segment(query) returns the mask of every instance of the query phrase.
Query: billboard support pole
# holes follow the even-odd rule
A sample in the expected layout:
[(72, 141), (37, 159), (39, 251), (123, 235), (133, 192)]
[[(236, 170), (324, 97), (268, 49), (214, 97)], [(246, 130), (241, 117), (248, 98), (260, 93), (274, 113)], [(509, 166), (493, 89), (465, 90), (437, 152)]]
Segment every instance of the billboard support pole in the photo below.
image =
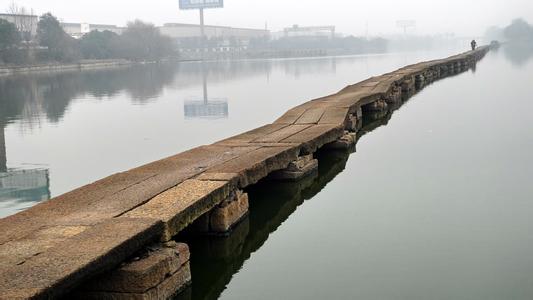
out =
[(204, 9), (202, 8), (199, 9), (200, 15), (200, 22), (201, 40), (201, 49), (202, 53), (201, 55), (202, 61), (204, 60), (206, 47), (205, 29), (204, 24)]

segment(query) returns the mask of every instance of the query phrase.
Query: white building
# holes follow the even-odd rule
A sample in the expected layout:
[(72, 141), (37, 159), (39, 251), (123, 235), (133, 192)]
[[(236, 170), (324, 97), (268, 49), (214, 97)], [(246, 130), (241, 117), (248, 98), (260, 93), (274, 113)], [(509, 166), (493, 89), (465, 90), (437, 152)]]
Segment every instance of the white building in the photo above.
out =
[(113, 32), (117, 34), (121, 34), (123, 32), (124, 28), (113, 25), (92, 24), (84, 23), (60, 23), (66, 33), (75, 38), (81, 38), (86, 34), (96, 30), (101, 32), (105, 31), (109, 31)]
[(283, 31), (283, 36), (288, 38), (293, 37), (301, 37), (322, 38), (335, 38), (336, 30), (335, 26), (304, 26), (294, 25), (291, 27), (285, 28)]

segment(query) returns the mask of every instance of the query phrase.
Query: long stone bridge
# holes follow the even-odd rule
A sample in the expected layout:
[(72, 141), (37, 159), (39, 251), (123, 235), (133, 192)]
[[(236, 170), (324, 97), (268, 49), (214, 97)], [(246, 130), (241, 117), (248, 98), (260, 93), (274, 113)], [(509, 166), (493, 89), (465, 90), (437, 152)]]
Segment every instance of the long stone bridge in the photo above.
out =
[(248, 212), (248, 196), (245, 189), (263, 179), (295, 181), (315, 172), (319, 162), (315, 154), (320, 149), (351, 149), (363, 133), (363, 120), (378, 120), (398, 107), (410, 97), (433, 81), (467, 71), (489, 51), (489, 47), (481, 47), (476, 50), (443, 59), (419, 63), (351, 85), (335, 94), (307, 102), (290, 110), (273, 123), (207, 146), (203, 146), (124, 172), (116, 174), (52, 199), (12, 216), (0, 220), (0, 299), (46, 299), (68, 297), (83, 299), (166, 299), (178, 293), (192, 281), (187, 244), (172, 242), (178, 234), (227, 234)]

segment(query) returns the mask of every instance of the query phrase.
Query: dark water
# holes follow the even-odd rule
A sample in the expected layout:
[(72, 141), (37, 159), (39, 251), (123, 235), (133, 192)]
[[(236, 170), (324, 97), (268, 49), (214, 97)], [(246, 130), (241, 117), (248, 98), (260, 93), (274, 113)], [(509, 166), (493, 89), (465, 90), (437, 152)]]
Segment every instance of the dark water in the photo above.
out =
[(319, 152), (320, 167), (319, 175), (297, 184), (281, 184), (265, 183), (250, 190), (251, 214), (229, 238), (200, 238), (190, 241), (193, 253), (193, 286), (179, 299), (500, 299), (533, 299), (533, 185), (533, 104), (530, 97), (533, 75), (533, 57), (522, 49), (501, 49), (488, 55), (474, 70), (433, 84), (414, 97), (391, 116), (369, 126), (378, 128), (360, 138), (355, 154), (336, 152)]
[(258, 60), (248, 61), (151, 65), (120, 69), (9, 77), (0, 79), (0, 217), (9, 215), (45, 200), (107, 176), (205, 144), (272, 122), (290, 108), (303, 102), (335, 92), (347, 85), (423, 59), (442, 57), (460, 51), (460, 49), (433, 52), (326, 58), (279, 60)]

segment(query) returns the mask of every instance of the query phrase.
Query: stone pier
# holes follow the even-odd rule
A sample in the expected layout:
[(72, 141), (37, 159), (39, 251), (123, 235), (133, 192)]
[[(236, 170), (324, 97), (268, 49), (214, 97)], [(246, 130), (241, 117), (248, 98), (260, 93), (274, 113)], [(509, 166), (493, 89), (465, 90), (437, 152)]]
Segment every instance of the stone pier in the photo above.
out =
[[(165, 299), (180, 291), (191, 279), (186, 246), (181, 244), (167, 244), (186, 229), (200, 224), (204, 232), (216, 234), (226, 233), (242, 220), (247, 220), (249, 200), (246, 191), (264, 178), (276, 178), (286, 180), (306, 180), (306, 175), (316, 173), (318, 162), (316, 152), (325, 148), (349, 148), (366, 132), (387, 122), (394, 110), (410, 97), (433, 81), (464, 71), (471, 67), (489, 51), (489, 46), (443, 59), (414, 64), (346, 87), (337, 93), (309, 101), (291, 109), (272, 123), (209, 145), (199, 147), (128, 171), (115, 174), (0, 220), (0, 299), (57, 299), (73, 293), (81, 298), (98, 299)], [(0, 150), (5, 154), (2, 131)], [(0, 167), (5, 167), (5, 161), (0, 161)], [(154, 243), (164, 243), (154, 247)]]
[(191, 280), (191, 273), (189, 261), (190, 255), (188, 245), (174, 242), (170, 242), (163, 244), (157, 244), (147, 248), (144, 252), (124, 263), (117, 269), (97, 277), (83, 285), (72, 297), (81, 300), (98, 300), (102, 299), (119, 300), (123, 299), (126, 300), (134, 299), (143, 300), (166, 300), (176, 295), (190, 284)]
[(312, 153), (307, 155), (300, 156), (294, 161), (290, 162), (287, 168), (285, 169), (274, 172), (271, 176), (272, 179), (279, 180), (296, 181), (310, 175), (318, 170), (318, 160), (314, 158)]
[(249, 203), (248, 194), (240, 190), (232, 191), (226, 200), (223, 201), (214, 208), (197, 219), (188, 229), (190, 234), (224, 235), (229, 234), (234, 227), (247, 216), (249, 209)]

